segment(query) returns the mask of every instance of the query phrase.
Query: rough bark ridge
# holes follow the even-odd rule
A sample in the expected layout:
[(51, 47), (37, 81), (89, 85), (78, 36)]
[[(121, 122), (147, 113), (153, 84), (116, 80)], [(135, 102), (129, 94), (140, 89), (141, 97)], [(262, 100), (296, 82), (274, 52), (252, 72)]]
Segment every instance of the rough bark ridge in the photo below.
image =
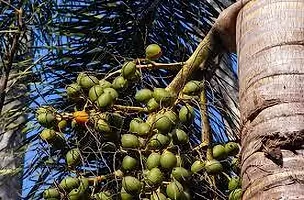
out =
[(241, 134), (242, 144), (242, 171), (244, 195), (242, 200), (267, 199), (304, 199), (304, 94), (304, 0), (256, 0), (248, 3), (240, 12), (237, 19), (236, 36), (239, 65), (240, 89), (240, 103), (242, 130)]

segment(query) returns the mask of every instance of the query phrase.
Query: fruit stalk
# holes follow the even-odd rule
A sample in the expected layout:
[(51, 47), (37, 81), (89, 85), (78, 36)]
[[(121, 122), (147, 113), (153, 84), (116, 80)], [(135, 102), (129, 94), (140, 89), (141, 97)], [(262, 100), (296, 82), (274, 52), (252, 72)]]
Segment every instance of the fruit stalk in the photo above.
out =
[(106, 80), (112, 76), (116, 75), (121, 73), (121, 69), (117, 70), (106, 75), (103, 79), (104, 80)]
[(137, 112), (147, 112), (149, 111), (145, 108), (141, 107), (128, 106), (118, 105), (113, 105), (113, 108), (116, 110), (122, 111)]
[(192, 72), (199, 68), (202, 70), (205, 69), (207, 60), (210, 55), (216, 56), (220, 52), (223, 47), (233, 52), (235, 51), (235, 25), (236, 17), (240, 9), (249, 2), (252, 0), (244, 0), (242, 1), (238, 1), (234, 4), (222, 12), (218, 18), (213, 26), (208, 33), (200, 43), (194, 52), (186, 62), (175, 78), (173, 80), (166, 89), (176, 94), (178, 94), (185, 84), (188, 78), (191, 76)]
[(205, 37), (200, 43), (194, 52), (190, 57), (185, 63), (181, 70), (178, 73), (171, 83), (168, 85), (166, 89), (176, 94), (178, 94), (184, 86), (186, 82), (193, 72), (194, 71), (199, 68), (203, 69), (205, 68), (205, 64), (208, 58), (212, 53), (217, 53), (216, 49), (217, 39), (214, 29), (212, 28)]
[(194, 148), (194, 150), (198, 150), (202, 148), (207, 146), (208, 147), (207, 152), (207, 156), (206, 154), (207, 160), (211, 160), (213, 159), (211, 143), (212, 142), (211, 139), (212, 138), (211, 129), (208, 118), (207, 102), (207, 98), (205, 84), (203, 80), (202, 82), (202, 89), (200, 95), (199, 103), (200, 107), (201, 119), (201, 128), (202, 126), (201, 135), (201, 144)]
[(139, 64), (135, 67), (142, 69), (160, 69), (177, 70), (181, 68), (181, 67), (185, 65), (185, 62), (169, 63), (157, 63), (153, 61), (150, 61), (150, 64)]
[(207, 154), (206, 153), (207, 160), (211, 160), (213, 159), (212, 150), (211, 144), (212, 140), (211, 128), (209, 123), (208, 116), (207, 98), (205, 84), (203, 81), (202, 86), (203, 84), (202, 90), (200, 96), (200, 106), (202, 121), (201, 119), (202, 127), (203, 127), (202, 130), (201, 140), (202, 144), (204, 144), (208, 145)]
[(110, 178), (112, 178), (116, 176), (121, 178), (122, 176), (123, 178), (123, 174), (121, 170), (118, 170), (110, 174), (97, 176), (96, 177), (92, 177), (88, 178), (88, 180), (90, 184), (91, 185), (95, 183), (96, 182), (100, 183), (101, 182)]

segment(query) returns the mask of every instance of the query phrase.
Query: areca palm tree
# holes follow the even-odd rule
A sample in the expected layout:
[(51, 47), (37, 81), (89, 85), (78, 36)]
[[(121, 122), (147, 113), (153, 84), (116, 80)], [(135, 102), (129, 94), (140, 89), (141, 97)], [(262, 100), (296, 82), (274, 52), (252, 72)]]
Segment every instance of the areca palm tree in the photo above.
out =
[[(140, 2), (135, 1), (77, 2), (35, 2), (31, 8), (45, 12), (34, 12), (32, 17), (38, 28), (34, 30), (38, 39), (36, 43), (44, 57), (36, 68), (41, 81), (34, 85), (33, 96), (40, 96), (35, 101), (37, 105), (45, 104), (53, 107), (60, 112), (70, 111), (71, 102), (66, 101), (62, 88), (73, 82), (80, 71), (85, 71), (101, 78), (118, 69), (124, 61), (134, 58), (144, 58), (144, 48), (151, 43), (161, 44), (164, 56), (158, 62), (165, 63), (175, 63), (175, 65), (167, 65), (166, 69), (158, 69), (165, 65), (153, 64), (151, 70), (142, 69), (142, 80), (134, 87), (164, 87), (178, 93), (189, 79), (203, 80), (204, 88), (199, 99), (192, 99), (193, 104), (200, 104), (196, 108), (199, 114), (191, 127), (184, 127), (191, 135), (191, 144), (206, 160), (210, 159), (210, 147), (216, 143), (222, 143), (228, 140), (239, 140), (239, 117), (241, 117), (242, 137), (242, 170), (244, 199), (254, 199), (281, 198), (294, 193), (293, 199), (301, 196), (301, 183), (286, 184), (293, 177), (301, 175), (301, 170), (292, 160), (301, 161), (302, 157), (297, 154), (301, 145), (301, 115), (300, 111), (285, 117), (286, 113), (293, 112), (294, 108), (301, 108), (301, 98), (297, 95), (302, 91), (293, 86), (301, 82), (298, 65), (301, 61), (300, 44), (302, 33), (295, 23), (288, 24), (282, 13), (290, 13), (290, 18), (299, 16), (299, 28), (302, 24), (301, 7), (295, 7), (302, 2), (281, 2), (260, 1), (249, 1), (244, 8), (241, 0), (236, 6), (220, 16), (221, 20), (214, 22), (223, 8), (233, 3), (229, 1), (208, 1), (198, 2), (162, 1)], [(32, 187), (26, 192), (27, 198), (41, 198), (41, 191), (49, 184), (60, 180), (70, 172), (60, 160), (60, 155), (51, 150), (36, 137), (37, 132), (31, 132), (27, 143), (32, 142), (34, 147), (39, 147), (33, 162), (25, 168), (24, 176), (29, 178), (38, 175)], [(229, 169), (229, 173), (222, 176), (208, 176), (189, 188), (194, 199), (226, 198), (227, 193), (224, 186), (227, 182), (225, 176), (234, 175)], [(268, 16), (275, 21), (283, 22), (276, 27), (280, 34), (288, 37), (278, 37), (259, 43), (250, 42), (250, 38), (259, 42), (265, 36), (256, 34), (262, 31), (273, 36), (276, 29), (269, 30), (266, 24), (267, 20), (260, 26), (254, 26), (259, 19), (251, 17), (251, 12), (258, 10), (260, 17)], [(97, 155), (97, 165), (80, 171), (91, 176), (100, 176), (111, 169), (109, 157), (105, 158), (93, 149), (89, 149)], [(237, 48), (239, 54), (241, 115), (239, 115), (237, 78), (235, 70), (235, 57), (226, 50), (234, 50), (235, 28), (237, 32)], [(294, 122), (295, 126), (282, 126), (282, 115), (290, 122)], [(86, 167), (95, 160), (89, 156), (82, 159)], [(286, 76), (289, 80), (278, 84), (273, 81)], [(281, 68), (287, 63), (294, 64), (290, 71)], [(119, 101), (133, 105), (129, 98), (123, 98)], [(261, 65), (263, 57), (269, 63), (276, 66)], [(283, 58), (282, 65), (276, 65), (280, 54)], [(82, 149), (98, 142), (93, 139), (86, 147), (83, 143)], [(198, 73), (192, 73), (191, 66), (195, 66)], [(289, 29), (281, 29), (282, 24)], [(294, 34), (289, 36), (290, 29)], [(264, 133), (260, 128), (265, 127)], [(269, 189), (273, 185), (279, 186)], [(269, 51), (268, 57), (264, 54)], [(72, 135), (70, 139), (76, 139)]]
[[(60, 112), (68, 111), (71, 104), (65, 101), (63, 89), (65, 85), (74, 82), (78, 73), (82, 71), (95, 74), (100, 77), (118, 69), (121, 64), (128, 58), (144, 58), (144, 49), (148, 44), (157, 43), (161, 45), (163, 52), (163, 56), (158, 62), (169, 63), (184, 61), (188, 59), (199, 43), (206, 35), (211, 28), (214, 20), (218, 17), (221, 10), (232, 2), (226, 1), (195, 2), (165, 1), (137, 2), (138, 1), (80, 2), (68, 1), (57, 4), (50, 2), (38, 2), (32, 4), (45, 12), (42, 19), (38, 19), (38, 13), (33, 16), (39, 25), (35, 32), (39, 39), (36, 45), (48, 51), (37, 67), (41, 82), (35, 85), (35, 93), (42, 98), (35, 99), (36, 105), (47, 105), (55, 107)], [(190, 128), (192, 145), (197, 146), (206, 134), (201, 131), (210, 123), (209, 131), (214, 136), (210, 143), (221, 143), (231, 140), (238, 140), (238, 134), (239, 126), (238, 121), (237, 90), (237, 77), (234, 69), (235, 57), (223, 50), (214, 53), (200, 73), (192, 78), (206, 81), (207, 101), (207, 107), (204, 124), (200, 116)], [(39, 177), (33, 181), (33, 187), (26, 190), (27, 198), (41, 198), (42, 190), (55, 180), (60, 181), (68, 172), (61, 161), (55, 158), (59, 156), (49, 152), (44, 144), (34, 135), (40, 132), (31, 132), (33, 148), (37, 148), (32, 164), (26, 167), (24, 174), (27, 178), (26, 185), (31, 185), (28, 180), (34, 176)], [(174, 68), (165, 70), (154, 69), (147, 71), (142, 69), (142, 86), (164, 87), (172, 81), (179, 68)], [(193, 186), (196, 198), (204, 197), (208, 199), (215, 195), (222, 199), (226, 198), (220, 185), (209, 186), (205, 179), (199, 184)], [(97, 171), (107, 170), (108, 162), (102, 161)], [(227, 182), (226, 178), (222, 176), (220, 181)], [(206, 151), (204, 146), (199, 151)], [(96, 171), (89, 172), (98, 175)], [(90, 162), (86, 158), (83, 162)], [(198, 112), (200, 107), (196, 107)]]

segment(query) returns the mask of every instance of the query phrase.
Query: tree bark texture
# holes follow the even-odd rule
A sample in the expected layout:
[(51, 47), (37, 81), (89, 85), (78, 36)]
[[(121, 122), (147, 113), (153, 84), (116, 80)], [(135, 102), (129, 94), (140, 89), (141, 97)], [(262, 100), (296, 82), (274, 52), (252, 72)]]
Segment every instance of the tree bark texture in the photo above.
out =
[(236, 34), (239, 65), (241, 125), (242, 155), (243, 200), (298, 199), (304, 199), (304, 0), (253, 0), (240, 11), (237, 20)]
[(25, 111), (24, 102), (21, 102), (26, 99), (23, 96), (16, 100), (16, 96), (21, 96), (19, 95), (24, 94), (28, 90), (24, 84), (19, 83), (14, 87), (6, 94), (6, 98), (5, 105), (2, 112), (3, 113), (0, 117), (0, 168), (0, 200), (17, 200), (21, 199), (22, 179), (22, 167), (24, 152), (16, 152), (16, 148), (21, 144), (24, 134), (23, 136), (21, 132), (22, 126), (26, 120)]

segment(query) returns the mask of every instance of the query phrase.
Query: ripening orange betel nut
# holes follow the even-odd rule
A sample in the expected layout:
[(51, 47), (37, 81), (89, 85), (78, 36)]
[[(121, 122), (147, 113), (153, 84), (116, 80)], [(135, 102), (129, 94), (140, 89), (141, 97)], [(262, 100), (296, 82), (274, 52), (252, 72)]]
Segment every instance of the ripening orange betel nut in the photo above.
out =
[(73, 116), (77, 123), (83, 124), (87, 122), (89, 119), (89, 114), (85, 111), (75, 111), (73, 114)]

